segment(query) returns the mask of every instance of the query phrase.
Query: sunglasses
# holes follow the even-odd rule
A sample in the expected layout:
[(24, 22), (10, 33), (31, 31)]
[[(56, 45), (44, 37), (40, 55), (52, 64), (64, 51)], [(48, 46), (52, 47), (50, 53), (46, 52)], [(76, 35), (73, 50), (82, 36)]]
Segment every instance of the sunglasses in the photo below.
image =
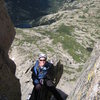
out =
[(39, 61), (47, 61), (45, 59), (43, 60), (40, 59)]

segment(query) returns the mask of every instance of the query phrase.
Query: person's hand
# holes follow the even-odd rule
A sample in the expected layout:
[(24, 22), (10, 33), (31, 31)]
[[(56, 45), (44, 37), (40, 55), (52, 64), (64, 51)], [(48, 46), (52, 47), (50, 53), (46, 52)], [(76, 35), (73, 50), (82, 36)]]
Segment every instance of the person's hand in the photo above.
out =
[(44, 79), (40, 79), (40, 84), (44, 85), (42, 84), (44, 84)]
[(53, 83), (51, 80), (47, 80), (46, 83), (46, 85), (50, 87), (55, 85)]
[(39, 84), (38, 83), (35, 87), (36, 91), (37, 90), (41, 89), (41, 85)]

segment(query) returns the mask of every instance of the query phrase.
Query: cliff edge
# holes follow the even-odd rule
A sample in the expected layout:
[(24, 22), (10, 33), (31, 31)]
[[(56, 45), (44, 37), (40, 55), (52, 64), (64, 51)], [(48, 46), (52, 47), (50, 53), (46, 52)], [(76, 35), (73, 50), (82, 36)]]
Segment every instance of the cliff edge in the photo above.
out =
[(84, 72), (83, 70), (82, 74), (79, 79), (75, 88), (69, 97), (69, 99), (67, 100), (100, 100), (100, 42), (99, 42), (95, 45), (94, 50), (91, 55), (91, 56), (84, 66)]

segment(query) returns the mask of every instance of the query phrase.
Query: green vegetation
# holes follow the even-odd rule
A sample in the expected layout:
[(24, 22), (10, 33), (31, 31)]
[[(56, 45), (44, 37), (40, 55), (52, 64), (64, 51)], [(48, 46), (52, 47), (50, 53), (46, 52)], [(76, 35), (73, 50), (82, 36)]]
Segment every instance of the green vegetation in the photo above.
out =
[(58, 32), (62, 34), (63, 32), (63, 34), (72, 35), (70, 34), (74, 31), (72, 26), (66, 26), (64, 24), (60, 25), (60, 26), (57, 31)]
[(68, 51), (68, 53), (72, 56), (75, 61), (80, 62), (85, 62), (88, 57), (90, 54), (91, 53), (87, 51), (89, 50), (86, 50), (82, 45), (81, 47), (81, 43), (80, 45), (72, 35), (72, 33), (74, 30), (75, 29), (71, 26), (66, 26), (62, 24), (58, 29), (56, 32), (52, 32), (46, 31), (42, 32), (41, 34), (49, 36), (52, 40), (53, 38), (53, 42), (54, 44), (61, 43), (64, 49)]
[(37, 42), (40, 38), (41, 37), (35, 36), (27, 36), (27, 35), (23, 38), (25, 38), (24, 41), (25, 41), (32, 44)]
[(47, 50), (51, 52), (54, 52), (53, 48), (49, 46), (46, 46)]
[(39, 48), (41, 52), (46, 53), (46, 50), (44, 49)]
[[(74, 32), (74, 27), (72, 26), (67, 26), (63, 24), (61, 25), (60, 25), (58, 29), (54, 32), (52, 31), (39, 30), (37, 31), (43, 35), (45, 35), (52, 39), (54, 44), (57, 45), (55, 44), (61, 43), (64, 50), (67, 50), (68, 52), (73, 58), (76, 62), (85, 62), (90, 54), (90, 52), (80, 44), (79, 44), (73, 36), (72, 32)], [(21, 45), (25, 42), (27, 42), (31, 44), (33, 43), (37, 44), (35, 43), (41, 38), (37, 36), (30, 36), (24, 33), (22, 32), (24, 31), (18, 30), (16, 31), (21, 33), (19, 34), (22, 34), (24, 38), (24, 39), (19, 41), (19, 45)], [(46, 47), (48, 51), (53, 52), (55, 51), (50, 47), (46, 46), (48, 47)], [(46, 52), (45, 50), (41, 50), (41, 51)]]
[(14, 42), (15, 40), (15, 46), (18, 46), (23, 44), (24, 42), (21, 40), (15, 37)]
[[(73, 57), (73, 59), (77, 61), (77, 62), (81, 62), (82, 60), (85, 61), (86, 61), (87, 57), (89, 56), (89, 52), (77, 42), (76, 41), (73, 37), (67, 35), (63, 37), (65, 38), (61, 39), (59, 36), (54, 40), (54, 44), (55, 43), (59, 42), (62, 43), (63, 48), (67, 50), (68, 50), (69, 54)], [(82, 52), (80, 53), (78, 55), (78, 52)], [(76, 51), (77, 51), (77, 52), (76, 53)]]
[(82, 19), (86, 18), (83, 14), (82, 16), (79, 16), (79, 18), (84, 18)]
[(33, 36), (35, 37), (31, 36), (33, 37), (25, 36), (24, 35), (24, 39), (20, 39), (22, 40), (15, 38), (16, 44), (17, 46), (22, 45), (26, 42), (27, 43), (33, 44), (37, 42), (36, 41), (40, 40), (39, 39), (39, 37)]
[(17, 45), (22, 45), (26, 42), (27, 43), (33, 44), (37, 42), (40, 38), (41, 37), (35, 36), (31, 36), (27, 34), (24, 32), (22, 32), (24, 31), (20, 29), (16, 29), (16, 33), (19, 34), (21, 34), (22, 38), (21, 39), (15, 38), (16, 44)]

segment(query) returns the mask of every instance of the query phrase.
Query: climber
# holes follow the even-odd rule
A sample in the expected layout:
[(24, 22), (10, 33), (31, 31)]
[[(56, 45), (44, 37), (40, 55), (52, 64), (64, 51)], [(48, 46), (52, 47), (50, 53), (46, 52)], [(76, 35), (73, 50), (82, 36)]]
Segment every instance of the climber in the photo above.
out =
[[(41, 89), (42, 87), (43, 86), (47, 88), (47, 90), (48, 90), (53, 93), (54, 97), (58, 100), (63, 100), (61, 96), (57, 90), (56, 89), (54, 84), (48, 75), (48, 72), (50, 68), (51, 68), (53, 64), (47, 61), (47, 57), (46, 54), (40, 54), (38, 59), (35, 64), (35, 65), (32, 70), (33, 74), (32, 72), (32, 78), (34, 86), (35, 92), (36, 90), (35, 95), (35, 99), (34, 100), (40, 100), (40, 98), (38, 99), (38, 95), (37, 95)], [(30, 100), (32, 100), (31, 97)]]

